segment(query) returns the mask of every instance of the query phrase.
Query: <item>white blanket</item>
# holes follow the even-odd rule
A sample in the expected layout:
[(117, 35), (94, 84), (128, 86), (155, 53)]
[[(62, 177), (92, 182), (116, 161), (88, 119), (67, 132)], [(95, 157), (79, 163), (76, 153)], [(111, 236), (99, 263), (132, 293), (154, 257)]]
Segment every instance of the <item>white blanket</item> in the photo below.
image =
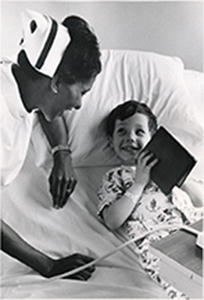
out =
[[(122, 243), (119, 239), (99, 222), (96, 216), (96, 212), (97, 198), (95, 193), (99, 183), (100, 178), (107, 168), (80, 168), (76, 169), (79, 181), (77, 188), (73, 195), (63, 210), (53, 210), (51, 205), (52, 201), (48, 191), (48, 186), (46, 172), (34, 166), (34, 156), (32, 145), (31, 146), (27, 160), (21, 173), (9, 188), (4, 190), (3, 195), (3, 213), (4, 219), (20, 233), (31, 244), (53, 257), (58, 258), (77, 252), (94, 257), (102, 256)], [(164, 298), (165, 296), (162, 290), (148, 278), (146, 274), (139, 265), (136, 256), (130, 248), (126, 248), (100, 263), (92, 277), (88, 282), (83, 282), (71, 280), (58, 280), (53, 282), (43, 278), (39, 275), (29, 268), (2, 253), (2, 271), (3, 275), (2, 282), (2, 298), (49, 298)]]

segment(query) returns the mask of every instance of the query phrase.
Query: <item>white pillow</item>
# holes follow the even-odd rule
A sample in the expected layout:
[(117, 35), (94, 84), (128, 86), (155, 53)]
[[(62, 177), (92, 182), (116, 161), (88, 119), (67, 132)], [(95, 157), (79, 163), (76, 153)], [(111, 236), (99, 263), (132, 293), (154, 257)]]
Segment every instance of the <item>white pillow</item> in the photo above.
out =
[(198, 71), (190, 70), (184, 70), (184, 80), (187, 86), (193, 101), (193, 102), (196, 106), (202, 118), (203, 115), (204, 109), (204, 73)]
[[(103, 120), (114, 107), (123, 102), (130, 99), (135, 99), (146, 103), (153, 111), (157, 116), (159, 125), (163, 125), (168, 129), (200, 160), (204, 130), (200, 120), (198, 118), (197, 113), (184, 80), (183, 72), (184, 70), (182, 61), (178, 58), (160, 55), (155, 53), (120, 50), (102, 50), (102, 73), (97, 78), (91, 91), (83, 97), (83, 107), (78, 111), (68, 112), (64, 113), (68, 125), (70, 141), (72, 151), (73, 163), (75, 167), (112, 165), (119, 163), (109, 148), (107, 139), (103, 129)], [(38, 142), (37, 154), (38, 156), (38, 165), (45, 164), (46, 149), (40, 151)], [(37, 143), (36, 137), (40, 134), (35, 132), (35, 144)]]

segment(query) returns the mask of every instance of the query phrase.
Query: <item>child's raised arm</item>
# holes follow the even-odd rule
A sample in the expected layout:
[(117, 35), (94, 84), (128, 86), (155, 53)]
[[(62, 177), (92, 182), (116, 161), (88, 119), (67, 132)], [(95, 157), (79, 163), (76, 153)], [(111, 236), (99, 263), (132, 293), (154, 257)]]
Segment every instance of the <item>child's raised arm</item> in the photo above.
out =
[(112, 230), (119, 228), (129, 216), (134, 208), (141, 195), (143, 190), (143, 186), (139, 184), (135, 183), (129, 190), (116, 201), (113, 202), (110, 206), (106, 206), (102, 212), (103, 219), (107, 226)]
[[(122, 225), (132, 212), (139, 199), (141, 196), (144, 189), (148, 183), (150, 179), (150, 171), (152, 167), (156, 164), (158, 160), (152, 156), (154, 155), (145, 151), (140, 153), (137, 160), (137, 165), (135, 177), (135, 180), (130, 188), (122, 195), (117, 192), (118, 187), (116, 182), (115, 184), (115, 188), (113, 182), (111, 189), (116, 191), (115, 193), (106, 194), (105, 196), (107, 200), (107, 206), (106, 204), (101, 212), (101, 215), (104, 221), (109, 228), (113, 230), (116, 229)], [(101, 190), (105, 193), (107, 192), (108, 188), (104, 186)], [(108, 199), (108, 197), (111, 198), (113, 199)], [(106, 184), (106, 182), (103, 183)]]

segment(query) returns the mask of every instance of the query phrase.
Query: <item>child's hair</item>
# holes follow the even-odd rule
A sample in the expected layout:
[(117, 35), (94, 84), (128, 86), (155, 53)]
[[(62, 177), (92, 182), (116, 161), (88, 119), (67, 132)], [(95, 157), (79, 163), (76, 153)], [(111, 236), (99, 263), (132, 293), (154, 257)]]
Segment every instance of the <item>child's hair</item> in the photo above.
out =
[(132, 116), (136, 113), (140, 113), (146, 115), (148, 119), (148, 124), (151, 135), (152, 135), (156, 132), (157, 128), (157, 121), (156, 117), (145, 103), (141, 103), (135, 100), (129, 100), (119, 105), (111, 111), (106, 120), (106, 135), (112, 137), (114, 131), (115, 125), (116, 120), (118, 119), (122, 121)]

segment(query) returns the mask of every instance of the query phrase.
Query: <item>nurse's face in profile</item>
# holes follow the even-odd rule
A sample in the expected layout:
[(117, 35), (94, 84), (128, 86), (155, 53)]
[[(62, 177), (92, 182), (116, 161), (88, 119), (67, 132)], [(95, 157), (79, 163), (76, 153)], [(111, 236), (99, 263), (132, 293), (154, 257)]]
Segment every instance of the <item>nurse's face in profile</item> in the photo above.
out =
[(90, 91), (96, 78), (97, 77), (93, 77), (89, 80), (85, 81), (79, 81), (72, 84), (69, 84), (64, 81), (60, 81), (58, 84), (57, 82), (54, 88), (54, 92), (52, 92), (52, 95), (50, 100), (46, 107), (42, 109), (41, 110), (45, 117), (47, 121), (51, 121), (55, 119), (57, 116), (61, 116), (62, 115), (64, 111), (69, 110), (76, 109), (80, 109), (82, 104), (82, 96), (86, 94), (89, 90)]

